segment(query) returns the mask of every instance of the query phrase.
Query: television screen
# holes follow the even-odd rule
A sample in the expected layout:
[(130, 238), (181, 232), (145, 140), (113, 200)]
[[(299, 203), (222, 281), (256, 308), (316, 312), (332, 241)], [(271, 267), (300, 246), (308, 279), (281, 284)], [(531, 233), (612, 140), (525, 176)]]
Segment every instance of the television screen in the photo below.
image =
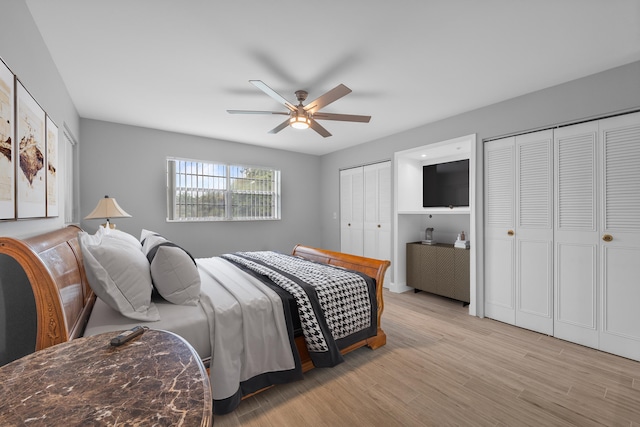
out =
[(469, 159), (423, 166), (423, 207), (454, 207), (469, 206)]

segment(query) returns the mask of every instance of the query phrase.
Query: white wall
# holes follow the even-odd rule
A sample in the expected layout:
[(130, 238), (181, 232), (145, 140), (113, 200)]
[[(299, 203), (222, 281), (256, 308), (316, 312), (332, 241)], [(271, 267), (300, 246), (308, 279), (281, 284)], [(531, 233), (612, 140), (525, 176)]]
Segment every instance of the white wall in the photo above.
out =
[[(85, 217), (105, 194), (114, 197), (122, 208), (133, 217), (113, 220), (119, 229), (138, 236), (142, 228), (153, 230), (189, 250), (194, 257), (212, 256), (225, 252), (243, 250), (276, 250), (289, 253), (296, 243), (314, 246), (320, 246), (321, 238), (319, 211), (321, 184), (319, 177), (320, 157), (296, 153), (151, 129), (86, 119), (81, 119), (81, 135), (82, 144), (80, 152), (81, 196), (81, 217)], [(195, 222), (185, 223), (166, 222), (166, 156), (261, 166), (273, 167), (281, 170), (282, 188), (282, 221)], [(83, 228), (90, 231), (95, 230), (100, 220), (88, 220), (81, 223)]]

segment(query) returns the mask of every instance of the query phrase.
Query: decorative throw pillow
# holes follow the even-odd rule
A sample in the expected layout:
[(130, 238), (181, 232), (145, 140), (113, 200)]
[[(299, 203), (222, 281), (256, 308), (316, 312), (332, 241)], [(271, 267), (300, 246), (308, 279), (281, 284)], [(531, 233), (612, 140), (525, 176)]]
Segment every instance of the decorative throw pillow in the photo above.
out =
[(142, 229), (141, 233), (140, 242), (140, 243), (143, 247), (143, 252), (148, 252), (148, 250), (145, 250), (144, 246), (146, 241), (146, 238), (150, 236), (161, 236), (160, 234), (150, 230)]
[(181, 305), (196, 305), (200, 297), (201, 281), (198, 269), (194, 259), (187, 251), (174, 243), (155, 233), (143, 230), (141, 238), (143, 242), (143, 251), (146, 255), (149, 263), (153, 284), (160, 295), (169, 302)]
[(128, 242), (112, 238), (104, 238), (104, 230), (99, 229), (94, 236), (83, 231), (78, 233), (78, 239), (83, 257), (86, 274), (90, 285), (96, 295), (112, 308), (125, 316), (135, 320), (156, 321), (160, 319), (158, 309), (151, 301), (152, 286), (148, 261), (141, 250), (137, 249)]

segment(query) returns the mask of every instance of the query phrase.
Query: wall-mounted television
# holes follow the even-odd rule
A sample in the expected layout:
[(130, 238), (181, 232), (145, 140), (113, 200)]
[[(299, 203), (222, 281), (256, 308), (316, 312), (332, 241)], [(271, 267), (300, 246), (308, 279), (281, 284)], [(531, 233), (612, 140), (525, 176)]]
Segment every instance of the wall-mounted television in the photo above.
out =
[(423, 207), (464, 207), (469, 206), (469, 159), (448, 162), (423, 166)]

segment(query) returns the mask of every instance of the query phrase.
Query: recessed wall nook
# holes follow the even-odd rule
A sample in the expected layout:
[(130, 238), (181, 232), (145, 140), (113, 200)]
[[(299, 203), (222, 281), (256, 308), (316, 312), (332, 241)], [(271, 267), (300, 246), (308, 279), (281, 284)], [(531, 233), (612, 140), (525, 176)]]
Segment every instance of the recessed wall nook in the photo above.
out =
[[(394, 153), (394, 235), (393, 248), (396, 267), (393, 271), (393, 279), (389, 286), (392, 292), (404, 292), (414, 288), (407, 283), (407, 271), (405, 267), (407, 262), (407, 243), (425, 240), (425, 228), (433, 228), (433, 239), (436, 243), (453, 245), (460, 233), (464, 231), (466, 240), (470, 241), (470, 250), (469, 305), (469, 314), (476, 315), (476, 243), (475, 216), (476, 134), (463, 136)], [(423, 207), (423, 166), (433, 164), (450, 162), (469, 158), (469, 205), (448, 207)]]

